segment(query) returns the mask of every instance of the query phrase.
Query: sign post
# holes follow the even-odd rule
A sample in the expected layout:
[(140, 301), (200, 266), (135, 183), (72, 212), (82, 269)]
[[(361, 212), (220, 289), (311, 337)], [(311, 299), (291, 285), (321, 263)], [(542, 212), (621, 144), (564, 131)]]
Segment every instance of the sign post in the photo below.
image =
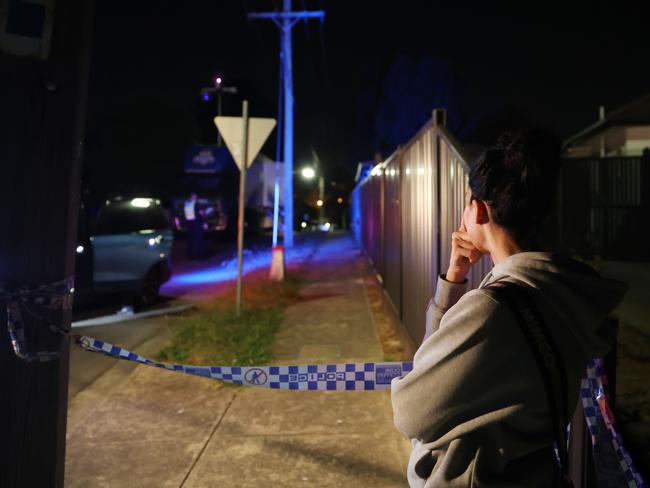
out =
[[(245, 188), (247, 168), (247, 163), (240, 173), (239, 207), (238, 208), (238, 270), (237, 279), (236, 302), (236, 314), (239, 318), (241, 311), (242, 276), (243, 264), (243, 248), (244, 226), (245, 196)], [(248, 114), (248, 101), (244, 99), (242, 109), (243, 127), (242, 142), (242, 157), (243, 161), (247, 161), (248, 157), (248, 125), (249, 121)]]
[(224, 117), (218, 116), (213, 119), (216, 126), (240, 170), (240, 184), (238, 218), (238, 265), (236, 311), (238, 317), (241, 311), (242, 278), (243, 264), (244, 217), (245, 205), (245, 188), (246, 172), (261, 149), (276, 124), (275, 118), (248, 118), (248, 100), (243, 100), (242, 117)]

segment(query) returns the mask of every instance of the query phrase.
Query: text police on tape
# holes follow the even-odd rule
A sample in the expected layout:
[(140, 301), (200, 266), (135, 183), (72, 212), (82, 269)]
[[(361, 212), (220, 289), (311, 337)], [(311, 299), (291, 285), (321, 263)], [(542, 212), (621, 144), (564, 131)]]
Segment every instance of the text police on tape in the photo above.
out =
[(318, 381), (326, 381), (345, 380), (345, 372), (317, 372), (315, 373), (291, 374), (289, 376), (289, 382), (295, 382)]

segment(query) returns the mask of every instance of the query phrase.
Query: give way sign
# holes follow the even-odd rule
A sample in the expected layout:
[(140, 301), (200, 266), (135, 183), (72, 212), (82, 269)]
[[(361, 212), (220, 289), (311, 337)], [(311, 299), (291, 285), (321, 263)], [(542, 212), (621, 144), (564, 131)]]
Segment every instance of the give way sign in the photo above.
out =
[[(244, 168), (242, 151), (243, 125), (243, 117), (232, 117), (218, 116), (214, 118), (215, 124), (240, 170)], [(276, 124), (276, 120), (272, 118), (249, 118), (248, 151), (245, 168), (249, 168)]]

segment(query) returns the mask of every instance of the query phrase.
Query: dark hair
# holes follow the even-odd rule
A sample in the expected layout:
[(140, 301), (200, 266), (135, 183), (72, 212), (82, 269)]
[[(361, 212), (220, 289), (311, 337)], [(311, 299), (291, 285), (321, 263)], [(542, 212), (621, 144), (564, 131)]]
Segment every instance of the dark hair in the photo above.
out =
[(559, 171), (561, 162), (559, 141), (549, 134), (539, 129), (524, 129), (502, 133), (495, 145), (483, 152), (470, 170), (469, 184), (473, 199), (485, 201), (489, 205), (494, 222), (509, 231), (521, 246), (537, 246), (538, 233), (555, 197)]

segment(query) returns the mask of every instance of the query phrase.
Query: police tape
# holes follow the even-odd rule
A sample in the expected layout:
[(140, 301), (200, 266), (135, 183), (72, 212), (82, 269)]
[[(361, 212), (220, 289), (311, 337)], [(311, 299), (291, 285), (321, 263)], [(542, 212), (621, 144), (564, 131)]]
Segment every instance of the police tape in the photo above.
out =
[[(86, 336), (77, 336), (77, 344), (89, 351), (168, 370), (222, 381), (238, 385), (246, 385), (286, 390), (337, 391), (381, 390), (390, 389), (392, 379), (405, 375), (413, 369), (413, 362), (357, 363), (304, 365), (262, 366), (247, 367), (239, 366), (199, 366), (163, 363), (156, 362), (115, 345)], [(616, 428), (606, 394), (607, 381), (601, 359), (596, 358), (591, 361), (581, 384), (581, 395), (585, 417), (591, 435), (599, 486), (614, 487), (643, 488), (647, 486), (633, 463), (629, 453), (624, 449), (622, 439)]]
[(327, 391), (364, 391), (389, 389), (392, 379), (406, 374), (413, 369), (412, 362), (402, 362), (323, 364), (264, 366), (200, 366), (164, 363), (156, 362), (115, 345), (86, 336), (77, 336), (77, 344), (88, 351), (100, 353), (119, 359), (132, 361), (151, 366), (176, 372), (223, 381), (228, 383), (286, 390)]
[(609, 404), (607, 389), (608, 380), (605, 374), (603, 362), (600, 358), (595, 358), (589, 364), (586, 371), (586, 375), (581, 382), (581, 397), (585, 418), (591, 437), (597, 482), (599, 487), (604, 488), (626, 487), (631, 488), (644, 488), (648, 486), (635, 466), (630, 455), (624, 446), (621, 434), (617, 431), (615, 419)]
[(54, 312), (70, 310), (72, 303), (74, 278), (70, 277), (64, 280), (50, 284), (42, 285), (27, 285), (16, 287), (3, 287), (0, 294), (6, 302), (7, 324), (8, 332), (13, 349), (16, 356), (27, 362), (48, 362), (59, 358), (58, 348), (54, 351), (45, 351), (29, 352), (26, 342), (24, 313), (47, 325), (50, 331), (61, 337), (69, 336), (68, 332), (63, 329), (45, 316)]

